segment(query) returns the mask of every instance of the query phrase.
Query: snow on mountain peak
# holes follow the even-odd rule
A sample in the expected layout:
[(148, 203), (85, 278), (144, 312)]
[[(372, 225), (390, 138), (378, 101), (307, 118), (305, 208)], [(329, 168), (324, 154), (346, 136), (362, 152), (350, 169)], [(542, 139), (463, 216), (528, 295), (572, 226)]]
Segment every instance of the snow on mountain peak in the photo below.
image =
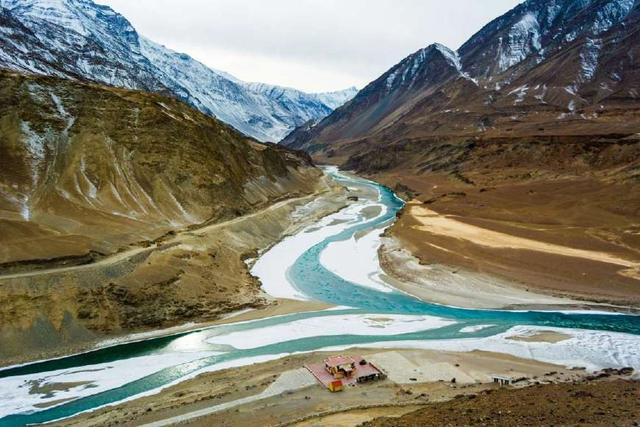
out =
[(510, 28), (507, 37), (500, 39), (500, 43), (498, 57), (499, 71), (503, 71), (519, 63), (529, 56), (532, 52), (537, 52), (541, 50), (540, 35), (540, 27), (536, 16), (533, 12), (528, 12), (517, 22)]
[[(462, 71), (462, 66), (458, 54), (442, 44), (434, 43), (418, 51), (407, 57), (389, 71), (385, 80), (385, 84), (387, 91), (391, 91), (394, 85), (413, 84), (427, 64), (435, 59), (443, 58), (449, 66), (453, 68), (465, 77), (469, 77)], [(437, 56), (433, 54), (437, 52)]]
[(38, 33), (40, 24), (46, 22), (47, 25), (54, 25), (67, 32), (72, 31), (86, 37), (92, 34), (99, 34), (105, 36), (105, 29), (122, 33), (135, 33), (134, 29), (128, 20), (107, 6), (94, 4), (91, 0), (0, 0), (0, 6), (8, 10), (26, 26)]
[(596, 19), (593, 24), (592, 29), (594, 35), (601, 34), (626, 18), (635, 4), (635, 0), (611, 0), (598, 10)]
[(15, 15), (21, 17), (26, 25), (30, 28), (37, 24), (38, 20), (45, 19), (52, 23), (85, 36), (89, 34), (79, 15), (75, 4), (67, 0), (0, 0), (0, 6), (9, 10)]
[(126, 18), (104, 5), (99, 5), (90, 0), (0, 0), (3, 13), (9, 14), (3, 23), (12, 27), (2, 27), (3, 34), (12, 36), (0, 40), (0, 67), (70, 78), (82, 78), (121, 87), (154, 91), (168, 92), (208, 114), (213, 115), (243, 132), (260, 140), (277, 142), (297, 126), (310, 120), (318, 120), (355, 95), (355, 89), (325, 94), (309, 94), (292, 89), (266, 85), (261, 86), (245, 83), (224, 72), (211, 69), (186, 54), (175, 52), (140, 36)]
[(433, 46), (441, 53), (445, 56), (445, 57), (454, 67), (460, 71), (462, 70), (462, 65), (458, 54), (447, 47), (439, 43), (435, 43)]
[[(503, 86), (511, 81), (510, 75), (519, 72), (513, 68), (520, 65), (527, 69), (532, 68), (561, 51), (569, 45), (576, 43), (583, 45), (589, 40), (602, 39), (604, 33), (627, 20), (633, 11), (637, 10), (640, 2), (636, 0), (527, 0), (488, 24), (468, 40), (458, 51), (466, 73), (482, 81), (484, 85)], [(584, 70), (579, 79), (583, 81), (589, 80), (594, 71), (588, 71), (589, 67), (597, 66), (595, 45), (590, 45), (585, 48), (579, 45), (578, 49), (583, 52), (582, 62)]]
[(317, 93), (313, 95), (326, 105), (333, 109), (336, 109), (344, 104), (350, 100), (358, 93), (358, 89), (354, 86), (341, 90), (328, 92)]

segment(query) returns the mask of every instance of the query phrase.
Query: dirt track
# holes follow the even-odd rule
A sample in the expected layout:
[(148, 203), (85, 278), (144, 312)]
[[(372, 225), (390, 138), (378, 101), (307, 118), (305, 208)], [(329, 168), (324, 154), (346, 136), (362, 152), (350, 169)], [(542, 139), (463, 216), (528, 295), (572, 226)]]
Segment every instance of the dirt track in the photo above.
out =
[(166, 239), (162, 239), (147, 246), (134, 246), (128, 249), (103, 258), (95, 262), (91, 263), (67, 267), (63, 267), (32, 271), (10, 274), (0, 275), (0, 280), (49, 275), (49, 274), (62, 273), (84, 270), (111, 265), (134, 257), (139, 254), (153, 251), (163, 247), (180, 243), (188, 239), (194, 235), (199, 235), (238, 223), (257, 216), (263, 215), (267, 212), (277, 210), (288, 205), (296, 205), (317, 197), (317, 193), (316, 194), (283, 200), (256, 212), (226, 221), (208, 225), (198, 228), (190, 228), (180, 231), (176, 231), (173, 237)]

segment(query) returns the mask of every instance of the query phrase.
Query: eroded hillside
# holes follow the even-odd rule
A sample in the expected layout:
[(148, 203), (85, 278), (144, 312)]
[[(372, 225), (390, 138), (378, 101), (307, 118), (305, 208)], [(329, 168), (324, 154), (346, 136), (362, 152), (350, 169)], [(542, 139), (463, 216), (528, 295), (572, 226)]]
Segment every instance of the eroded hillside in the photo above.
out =
[(215, 318), (224, 312), (263, 303), (258, 284), (249, 275), (243, 259), (277, 240), (288, 228), (295, 201), (327, 188), (320, 171), (303, 155), (246, 138), (228, 126), (168, 97), (49, 78), (5, 73), (0, 74), (0, 343), (0, 356), (9, 357), (30, 352), (55, 350), (110, 334), (189, 321)]
[[(414, 279), (430, 291), (428, 283), (470, 283), (474, 277), (494, 283), (504, 278), (522, 288), (625, 305), (638, 305), (640, 237), (640, 105), (638, 101), (640, 42), (640, 2), (623, 0), (528, 0), (486, 25), (456, 51), (435, 43), (406, 57), (315, 126), (305, 126), (290, 134), (282, 144), (307, 151), (318, 161), (337, 164), (384, 182), (408, 199), (414, 199), (390, 233), (424, 264), (449, 268), (444, 275), (435, 275), (436, 268), (421, 269)], [(493, 248), (487, 238), (495, 232), (570, 248), (615, 254), (625, 260), (620, 265), (532, 250), (511, 243)], [(434, 227), (441, 217), (478, 228), (473, 229), (486, 239), (463, 238), (448, 227)], [(388, 267), (406, 280), (407, 258), (394, 258), (390, 250)], [(472, 271), (473, 277), (460, 275), (456, 273)]]
[(281, 197), (309, 191), (313, 177), (320, 174), (309, 167), (307, 160), (273, 146), (260, 144), (244, 137), (227, 126), (171, 99), (135, 92), (73, 83), (61, 80), (18, 76), (4, 73), (0, 77), (0, 121), (1, 131), (0, 206), (3, 244), (0, 263), (83, 255), (90, 253), (107, 254), (128, 243), (156, 238), (172, 229), (239, 216)]

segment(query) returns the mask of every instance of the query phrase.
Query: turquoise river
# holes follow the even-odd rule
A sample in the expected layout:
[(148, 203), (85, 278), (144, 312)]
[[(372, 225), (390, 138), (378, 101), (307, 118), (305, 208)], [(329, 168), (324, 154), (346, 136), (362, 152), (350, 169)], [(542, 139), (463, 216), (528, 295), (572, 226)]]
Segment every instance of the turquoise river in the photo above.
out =
[[(92, 365), (122, 361), (130, 358), (175, 352), (175, 343), (187, 341), (200, 350), (211, 350), (212, 355), (161, 369), (151, 374), (116, 387), (41, 410), (12, 414), (0, 419), (0, 426), (19, 426), (45, 422), (66, 417), (158, 389), (208, 367), (218, 364), (258, 356), (311, 351), (333, 346), (345, 346), (388, 341), (406, 341), (484, 337), (501, 333), (516, 325), (529, 325), (611, 331), (640, 335), (640, 317), (633, 315), (536, 311), (512, 311), (465, 309), (426, 303), (400, 292), (383, 292), (348, 282), (325, 268), (319, 262), (320, 253), (332, 242), (349, 239), (356, 233), (380, 228), (391, 223), (404, 203), (389, 189), (369, 181), (331, 171), (334, 179), (348, 186), (366, 186), (376, 190), (379, 195), (378, 201), (387, 207), (385, 213), (371, 220), (361, 217), (339, 232), (312, 247), (290, 263), (288, 278), (299, 292), (313, 299), (348, 308), (326, 311), (299, 313), (234, 324), (230, 324), (169, 336), (116, 345), (82, 354), (0, 370), (0, 388), (4, 379), (66, 369), (89, 369)], [(207, 344), (206, 340), (214, 330), (217, 335), (271, 326), (314, 317), (348, 314), (395, 314), (428, 315), (454, 320), (456, 324), (429, 330), (393, 335), (349, 335), (316, 336), (283, 341), (249, 349), (227, 349), (223, 351)], [(461, 326), (493, 325), (471, 333), (460, 333)]]

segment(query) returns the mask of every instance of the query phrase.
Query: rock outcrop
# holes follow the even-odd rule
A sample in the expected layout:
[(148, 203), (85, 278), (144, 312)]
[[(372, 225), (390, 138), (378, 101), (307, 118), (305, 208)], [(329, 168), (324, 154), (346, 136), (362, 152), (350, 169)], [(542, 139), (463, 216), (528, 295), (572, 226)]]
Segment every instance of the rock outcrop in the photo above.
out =
[[(0, 83), (0, 358), (35, 358), (40, 352), (61, 351), (102, 336), (198, 320), (212, 319), (225, 312), (263, 303), (258, 284), (248, 273), (244, 259), (251, 252), (274, 243), (289, 226), (287, 200), (315, 193), (321, 184), (321, 172), (312, 165), (307, 155), (247, 138), (229, 126), (174, 99), (151, 94), (48, 77), (38, 77), (1, 72)], [(284, 206), (272, 212), (270, 207), (281, 202)]]

